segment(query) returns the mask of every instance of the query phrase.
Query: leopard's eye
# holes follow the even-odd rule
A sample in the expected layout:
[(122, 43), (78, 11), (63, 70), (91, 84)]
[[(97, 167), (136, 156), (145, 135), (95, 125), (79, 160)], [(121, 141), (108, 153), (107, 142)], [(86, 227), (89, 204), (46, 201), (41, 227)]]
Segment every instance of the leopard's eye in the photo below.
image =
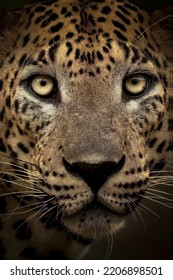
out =
[(32, 92), (36, 95), (40, 97), (41, 98), (49, 98), (54, 94), (57, 87), (55, 80), (51, 77), (46, 75), (33, 75), (35, 76), (31, 76), (28, 80), (28, 86), (31, 91)]
[(134, 74), (130, 76), (129, 76), (124, 80), (123, 89), (124, 93), (129, 96), (134, 97), (138, 97), (145, 93), (149, 88), (152, 82), (152, 78), (148, 75), (144, 74)]

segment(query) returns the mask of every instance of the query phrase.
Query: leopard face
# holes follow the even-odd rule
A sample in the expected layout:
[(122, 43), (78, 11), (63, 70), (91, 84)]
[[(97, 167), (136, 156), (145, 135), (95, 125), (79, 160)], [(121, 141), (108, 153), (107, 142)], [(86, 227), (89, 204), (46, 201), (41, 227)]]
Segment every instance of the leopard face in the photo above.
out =
[[(172, 102), (170, 80), (172, 65), (172, 35), (168, 36), (159, 23), (150, 28), (153, 23), (164, 16), (167, 10), (156, 12), (151, 15), (126, 1), (96, 1), (62, 1), (42, 1), (26, 6), (21, 10), (3, 15), (4, 23), (1, 28), (3, 32), (3, 42), (0, 47), (1, 53), (1, 98), (0, 111), (1, 129), (0, 144), (2, 169), (5, 163), (2, 191), (10, 194), (12, 189), (17, 203), (22, 202), (38, 216), (38, 220), (45, 224), (49, 221), (53, 225), (59, 225), (66, 232), (90, 239), (113, 233), (123, 226), (125, 216), (135, 210), (150, 184), (151, 171), (158, 171), (170, 165), (169, 156), (172, 149), (171, 133), (172, 129), (171, 106)], [(166, 19), (166, 30), (172, 30), (172, 17)], [(166, 49), (160, 37), (158, 30), (164, 34)], [(26, 213), (21, 217), (26, 218), (28, 214)]]

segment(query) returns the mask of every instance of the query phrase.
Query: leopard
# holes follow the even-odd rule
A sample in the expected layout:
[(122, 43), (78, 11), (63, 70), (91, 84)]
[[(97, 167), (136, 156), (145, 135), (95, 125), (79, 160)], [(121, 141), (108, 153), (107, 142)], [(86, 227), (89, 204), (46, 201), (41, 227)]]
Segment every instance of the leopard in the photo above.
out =
[(142, 8), (126, 0), (39, 0), (27, 4), (13, 11), (1, 10), (0, 15), (0, 191), (0, 259), (25, 259), (81, 259), (95, 241), (123, 230), (127, 217), (134, 214), (150, 185), (154, 175), (160, 176), (163, 170), (172, 170), (173, 134), (173, 76), (172, 72), (173, 60), (173, 6), (151, 11)]

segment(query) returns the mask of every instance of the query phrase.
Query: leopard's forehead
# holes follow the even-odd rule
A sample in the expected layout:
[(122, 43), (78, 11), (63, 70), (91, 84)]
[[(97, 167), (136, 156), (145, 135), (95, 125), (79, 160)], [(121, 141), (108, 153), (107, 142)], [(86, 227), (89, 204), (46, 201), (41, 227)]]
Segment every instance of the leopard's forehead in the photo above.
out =
[[(108, 44), (110, 39), (123, 42), (133, 42), (144, 30), (147, 19), (147, 13), (127, 1), (121, 1), (103, 0), (95, 1), (67, 0), (69, 1), (62, 0), (60, 1), (56, 0), (54, 1), (42, 1), (30, 4), (18, 12), (21, 18), (18, 22), (18, 29), (21, 29), (22, 34), (26, 33), (21, 43), (23, 47), (27, 47), (28, 42), (32, 43), (35, 47), (46, 43), (51, 46), (64, 40), (69, 40), (80, 45), (83, 40), (87, 40), (85, 44), (88, 48), (94, 47), (93, 41), (99, 40), (99, 37), (104, 37)], [(69, 44), (69, 50), (71, 47)]]

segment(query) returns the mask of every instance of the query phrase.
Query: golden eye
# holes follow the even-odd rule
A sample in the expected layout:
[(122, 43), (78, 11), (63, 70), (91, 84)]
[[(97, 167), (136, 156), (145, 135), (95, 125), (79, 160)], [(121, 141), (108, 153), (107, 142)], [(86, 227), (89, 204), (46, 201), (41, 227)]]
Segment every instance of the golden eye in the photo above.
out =
[(56, 88), (56, 84), (53, 78), (49, 76), (43, 75), (34, 75), (36, 76), (30, 77), (29, 82), (29, 87), (33, 93), (37, 95), (42, 98), (47, 98), (49, 97), (54, 93)]
[(142, 94), (147, 90), (151, 83), (151, 79), (148, 75), (142, 74), (135, 74), (130, 76), (125, 79), (123, 87), (124, 89), (125, 94), (126, 94), (133, 97), (137, 97)]

